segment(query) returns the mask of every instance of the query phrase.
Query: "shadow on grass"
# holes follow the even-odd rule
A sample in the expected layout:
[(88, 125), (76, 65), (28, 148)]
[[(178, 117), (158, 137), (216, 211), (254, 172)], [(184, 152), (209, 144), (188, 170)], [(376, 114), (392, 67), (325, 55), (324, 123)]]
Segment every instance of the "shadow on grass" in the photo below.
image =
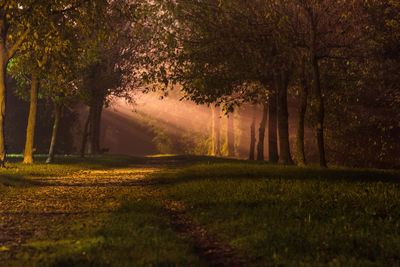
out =
[(25, 178), (25, 177), (17, 175), (13, 175), (9, 174), (9, 175), (0, 174), (0, 188), (1, 186), (10, 187), (24, 187), (39, 186), (43, 183), (40, 182)]
[(107, 155), (81, 157), (77, 155), (56, 157), (54, 164), (45, 164), (46, 155), (38, 155), (36, 159), (37, 164), (29, 165), (17, 163), (21, 158), (13, 157), (9, 168), (4, 171), (0, 171), (0, 185), (13, 186), (41, 186), (47, 184), (40, 181), (33, 181), (28, 178), (34, 176), (38, 177), (67, 175), (75, 171), (84, 170), (94, 170), (116, 168), (160, 168), (164, 170), (151, 175), (152, 181), (148, 184), (161, 183), (178, 183), (206, 179), (231, 179), (235, 178), (258, 179), (315, 179), (331, 181), (364, 182), (380, 182), (400, 183), (400, 171), (396, 170), (333, 168), (325, 169), (317, 167), (304, 167), (275, 165), (262, 162), (204, 156), (181, 155), (175, 156), (164, 156), (142, 157)]
[[(335, 181), (358, 182), (377, 182), (400, 183), (400, 171), (396, 170), (361, 169), (339, 168), (331, 168), (327, 169), (316, 167), (307, 167), (287, 166), (253, 162), (245, 161), (235, 161), (227, 159), (217, 160), (213, 158), (209, 162), (197, 164), (193, 161), (194, 164), (181, 169), (177, 171), (166, 171), (154, 174), (154, 178), (160, 183), (168, 183), (166, 184), (187, 182), (195, 180), (204, 180), (239, 179), (276, 179), (319, 180), (337, 182)], [(206, 161), (206, 158), (201, 159)]]
[(167, 215), (156, 202), (137, 192), (132, 192), (133, 199), (123, 201), (120, 208), (113, 212), (105, 214), (89, 214), (82, 216), (71, 217), (67, 220), (63, 220), (53, 224), (51, 230), (43, 236), (33, 238), (26, 244), (24, 250), (15, 256), (14, 265), (23, 265), (27, 263), (31, 266), (152, 266), (197, 266), (202, 265), (197, 257), (193, 253), (191, 247), (169, 227)]

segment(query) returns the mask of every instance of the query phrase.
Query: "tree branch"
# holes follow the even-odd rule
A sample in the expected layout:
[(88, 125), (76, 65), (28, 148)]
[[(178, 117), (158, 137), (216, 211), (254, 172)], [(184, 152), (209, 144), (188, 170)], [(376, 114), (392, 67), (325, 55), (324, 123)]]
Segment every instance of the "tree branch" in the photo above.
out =
[(8, 59), (11, 59), (14, 55), (18, 49), (29, 33), (30, 32), (30, 28), (27, 28), (23, 34), (20, 37), (14, 44), (8, 52)]

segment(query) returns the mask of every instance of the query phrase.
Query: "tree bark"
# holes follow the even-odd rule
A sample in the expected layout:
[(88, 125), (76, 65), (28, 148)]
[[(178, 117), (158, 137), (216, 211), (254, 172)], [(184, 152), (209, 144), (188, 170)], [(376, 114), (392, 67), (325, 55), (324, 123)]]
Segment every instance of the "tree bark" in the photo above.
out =
[(268, 161), (271, 163), (277, 163), (279, 158), (278, 155), (277, 133), (277, 99), (276, 92), (273, 91), (269, 96), (268, 107), (268, 144), (269, 156)]
[(279, 156), (279, 162), (288, 165), (293, 164), (290, 151), (289, 134), (288, 118), (287, 95), (288, 82), (289, 80), (288, 73), (283, 70), (281, 70), (279, 74), (275, 76), (275, 86), (278, 92), (278, 122), (279, 144), (280, 151)]
[(91, 105), (90, 104), (89, 111), (89, 119), (88, 117), (89, 122), (88, 133), (88, 145), (87, 154), (91, 155), (92, 153), (93, 155), (93, 142), (92, 138), (93, 134), (94, 118), (94, 107)]
[(264, 101), (263, 106), (263, 110), (262, 119), (260, 123), (259, 132), (259, 138), (257, 148), (257, 160), (264, 160), (264, 142), (266, 125), (267, 121), (268, 111), (268, 105), (267, 101)]
[(228, 151), (228, 157), (235, 157), (235, 139), (234, 118), (234, 114), (232, 113), (227, 116), (227, 133)]
[(100, 152), (100, 136), (101, 118), (103, 103), (101, 102), (102, 103), (97, 103), (93, 104), (90, 108), (90, 113), (89, 111), (90, 117), (89, 138), (89, 146), (88, 153), (91, 154), (99, 154)]
[(305, 63), (303, 67), (303, 72), (301, 80), (300, 91), (300, 104), (298, 110), (298, 123), (296, 141), (296, 154), (297, 164), (300, 166), (304, 166), (306, 165), (306, 161), (304, 143), (304, 128), (305, 116), (307, 109), (308, 91), (309, 91), (307, 83), (306, 75), (304, 70), (306, 66), (305, 67)]
[(315, 96), (316, 110), (316, 123), (317, 121), (316, 130), (317, 143), (319, 155), (320, 166), (326, 168), (327, 166), (325, 155), (324, 142), (324, 106), (320, 78), (320, 74), (318, 62), (318, 58), (316, 48), (316, 42), (317, 28), (316, 23), (314, 17), (310, 13), (310, 39), (311, 43), (310, 56), (312, 68), (313, 82), (312, 84)]
[(4, 135), (5, 108), (6, 106), (6, 80), (5, 82), (6, 74), (6, 69), (8, 61), (8, 53), (6, 48), (5, 39), (5, 35), (1, 31), (0, 42), (0, 166), (1, 168), (5, 167), (6, 153)]
[(57, 134), (62, 110), (62, 105), (57, 103), (54, 100), (54, 123), (53, 127), (51, 140), (48, 157), (46, 161), (46, 163), (52, 163), (54, 159), (55, 149), (56, 142), (57, 138)]
[(251, 122), (250, 131), (250, 145), (249, 156), (249, 160), (254, 160), (255, 158), (255, 149), (256, 139), (255, 128), (256, 118), (257, 106), (253, 104), (252, 124)]
[(316, 117), (317, 121), (316, 130), (317, 141), (319, 156), (320, 166), (326, 168), (327, 166), (325, 155), (324, 142), (324, 103), (323, 101), (320, 80), (320, 75), (318, 63), (318, 59), (314, 56), (312, 60), (313, 70), (313, 80), (314, 90), (316, 102)]
[(6, 72), (7, 66), (9, 61), (13, 56), (21, 45), (29, 33), (29, 28), (24, 31), (18, 38), (11, 47), (10, 49), (11, 50), (7, 49), (7, 45), (6, 40), (7, 40), (8, 30), (10, 25), (8, 24), (5, 12), (0, 13), (0, 168), (5, 167), (6, 155), (6, 150), (4, 129), (6, 101)]
[(36, 121), (37, 107), (38, 94), (39, 82), (38, 78), (36, 74), (33, 74), (32, 77), (30, 93), (30, 109), (28, 118), (28, 122), (26, 136), (26, 140), (24, 154), (24, 158), (23, 163), (28, 164), (32, 164), (33, 162), (34, 144), (34, 137)]
[(87, 119), (85, 123), (84, 131), (83, 133), (81, 147), (81, 157), (84, 157), (85, 155), (86, 146), (88, 138), (89, 133), (90, 119), (90, 109), (88, 114)]

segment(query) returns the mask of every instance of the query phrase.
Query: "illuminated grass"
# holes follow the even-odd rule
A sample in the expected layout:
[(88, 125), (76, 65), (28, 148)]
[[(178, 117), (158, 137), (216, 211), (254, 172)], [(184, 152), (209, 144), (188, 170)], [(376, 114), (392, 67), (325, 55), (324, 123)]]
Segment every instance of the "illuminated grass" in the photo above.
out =
[[(0, 170), (0, 228), (2, 232), (0, 236), (0, 265), (6, 262), (6, 266), (168, 266), (174, 265), (187, 266), (201, 266), (202, 264), (191, 248), (170, 226), (168, 216), (145, 187), (134, 184), (155, 170), (145, 166), (134, 168), (130, 167), (132, 163), (137, 164), (138, 158), (101, 156), (82, 159), (77, 157), (58, 158), (55, 164), (44, 164), (24, 165), (20, 163), (9, 163), (7, 169)], [(124, 168), (115, 170), (115, 166)]]
[(150, 158), (154, 158), (167, 157), (173, 157), (178, 155), (172, 154), (157, 154), (155, 155), (147, 155), (146, 157)]
[(345, 265), (398, 265), (400, 261), (399, 253), (400, 249), (400, 173), (395, 171), (359, 170), (340, 168), (329, 170), (314, 168), (304, 168), (236, 163), (200, 164), (183, 169), (174, 174), (164, 177), (169, 184), (165, 189), (167, 197), (180, 201), (186, 206), (192, 215), (205, 225), (207, 229), (238, 249), (249, 262), (255, 265), (318, 265), (322, 264)]
[[(190, 214), (208, 230), (236, 249), (253, 266), (268, 265), (383, 265), (396, 266), (400, 264), (400, 171), (366, 170), (342, 168), (323, 169), (311, 167), (301, 168), (208, 157), (176, 156), (144, 159), (119, 156), (106, 156), (82, 158), (75, 156), (57, 158), (55, 164), (48, 165), (40, 162), (34, 165), (22, 165), (20, 159), (8, 164), (8, 169), (0, 170), (0, 213), (7, 211), (0, 218), (9, 220), (15, 231), (34, 232), (21, 248), (6, 245), (8, 250), (0, 251), (0, 260), (14, 258), (8, 265), (59, 266), (117, 266), (170, 265), (189, 266), (202, 264), (194, 254), (189, 244), (171, 229), (168, 217), (162, 207), (162, 199), (152, 194), (153, 190), (162, 191), (163, 197), (182, 202)], [(158, 163), (171, 164), (173, 168), (161, 170)], [(143, 184), (122, 185), (142, 179)], [(8, 218), (22, 214), (21, 218)], [(86, 183), (96, 183), (88, 188)], [(121, 185), (106, 185), (117, 182)]]
[(169, 227), (168, 220), (159, 207), (145, 195), (137, 192), (131, 192), (132, 199), (123, 203), (121, 207), (113, 213), (103, 214), (96, 214), (76, 217), (73, 221), (60, 223), (50, 231), (50, 236), (44, 235), (33, 239), (25, 245), (23, 250), (14, 257), (18, 260), (10, 261), (10, 265), (21, 266), (129, 266), (169, 266), (173, 265), (186, 266), (202, 266), (199, 260), (193, 253), (188, 245), (183, 242)]

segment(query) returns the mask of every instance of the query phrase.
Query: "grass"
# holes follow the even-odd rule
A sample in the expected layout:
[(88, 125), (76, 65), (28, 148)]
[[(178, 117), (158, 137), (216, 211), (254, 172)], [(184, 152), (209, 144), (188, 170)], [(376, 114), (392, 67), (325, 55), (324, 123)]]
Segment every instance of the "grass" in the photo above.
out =
[(21, 252), (14, 256), (16, 260), (8, 262), (10, 266), (122, 266), (148, 266), (152, 265), (159, 266), (169, 266), (173, 265), (186, 266), (201, 266), (199, 259), (194, 255), (190, 248), (169, 226), (167, 218), (159, 207), (149, 198), (138, 192), (131, 192), (130, 196), (137, 199), (123, 202), (119, 209), (112, 213), (80, 216), (71, 223), (58, 223), (58, 226), (51, 230), (49, 235), (45, 235), (33, 238), (26, 244)]
[[(105, 156), (82, 159), (78, 157), (58, 157), (55, 164), (48, 165), (39, 157), (39, 163), (34, 165), (22, 165), (19, 158), (13, 158), (7, 170), (0, 170), (0, 203), (8, 202), (7, 211), (21, 211), (29, 223), (21, 223), (18, 219), (8, 218), (12, 225), (20, 225), (20, 230), (29, 231), (30, 227), (35, 229), (35, 234), (30, 236), (18, 246), (7, 246), (11, 249), (0, 252), (0, 260), (5, 257), (10, 265), (57, 266), (110, 266), (152, 265), (161, 266), (194, 266), (203, 264), (193, 252), (186, 240), (173, 231), (159, 195), (154, 190), (161, 193), (161, 197), (181, 202), (192, 217), (224, 242), (234, 247), (249, 265), (258, 266), (283, 265), (330, 265), (334, 266), (351, 265), (400, 265), (400, 172), (393, 170), (358, 169), (340, 168), (323, 169), (315, 167), (304, 168), (208, 157), (177, 156), (140, 158)], [(153, 183), (128, 186), (97, 186), (91, 187), (43, 186), (48, 177), (63, 177), (64, 181), (71, 179), (81, 179), (88, 182), (89, 170), (112, 170), (130, 167), (133, 173), (120, 172), (121, 178), (149, 167), (152, 171), (143, 177)], [(104, 177), (111, 180), (112, 172), (106, 172)], [(0, 218), (4, 215), (4, 206), (0, 206)], [(28, 205), (23, 205), (15, 199), (26, 201)], [(170, 166), (174, 167), (161, 169), (157, 166)], [(2, 224), (0, 219), (0, 241)], [(72, 174), (81, 173), (77, 178)], [(44, 181), (34, 177), (43, 177)]]
[[(137, 166), (139, 159), (121, 156), (101, 156), (82, 159), (78, 157), (58, 157), (55, 164), (44, 164), (40, 158), (38, 163), (33, 165), (24, 165), (18, 162), (20, 158), (16, 157), (14, 162), (7, 164), (8, 168), (0, 171), (0, 266), (63, 266), (133, 266), (169, 266), (173, 265), (186, 266), (202, 266), (202, 263), (182, 237), (172, 230), (168, 217), (158, 201), (142, 186), (133, 186), (99, 184), (103, 179), (119, 181), (119, 177), (112, 177), (120, 166), (123, 175), (135, 181), (137, 175), (152, 171), (141, 167), (130, 168), (132, 164)], [(6, 243), (12, 238), (16, 242)], [(74, 182), (78, 182), (78, 186), (74, 186)]]
[(258, 164), (238, 163), (200, 164), (181, 169), (174, 173), (164, 175), (166, 197), (182, 202), (194, 217), (210, 231), (219, 236), (227, 243), (239, 250), (244, 258), (252, 265), (376, 265), (400, 265), (400, 235), (400, 175), (399, 171), (363, 170), (340, 168), (329, 169), (288, 167), (276, 165)]

